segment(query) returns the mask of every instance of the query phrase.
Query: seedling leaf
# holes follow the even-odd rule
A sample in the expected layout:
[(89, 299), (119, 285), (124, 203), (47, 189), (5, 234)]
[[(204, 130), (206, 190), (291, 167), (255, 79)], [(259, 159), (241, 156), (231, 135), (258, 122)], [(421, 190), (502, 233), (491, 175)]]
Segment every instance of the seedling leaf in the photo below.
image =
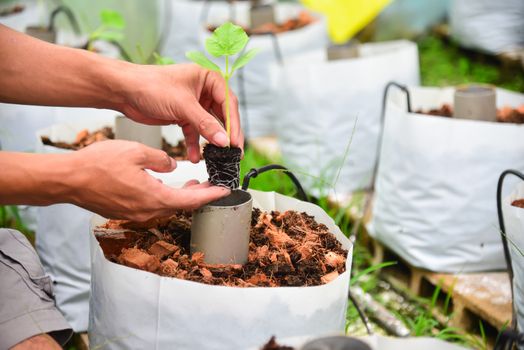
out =
[(212, 55), (216, 57), (235, 55), (243, 49), (247, 43), (249, 39), (244, 30), (239, 26), (235, 25), (230, 22), (226, 22), (226, 23), (217, 28), (213, 33), (206, 41), (205, 46), (207, 51)]
[(124, 36), (122, 32), (108, 31), (101, 31), (103, 32), (93, 33), (89, 39), (93, 41), (98, 40), (104, 40), (109, 42), (114, 41), (118, 42), (124, 39)]
[(203, 67), (213, 71), (220, 72), (221, 72), (220, 67), (218, 66), (207, 58), (204, 54), (198, 51), (191, 51), (186, 53), (186, 57), (190, 60), (198, 64)]
[(155, 62), (156, 65), (166, 65), (175, 64), (175, 62), (172, 58), (164, 56), (159, 55), (158, 53), (154, 52), (153, 55)]
[(121, 14), (118, 12), (113, 10), (107, 9), (103, 9), (100, 14), (100, 16), (102, 24), (108, 27), (121, 30), (125, 28), (125, 21)]
[(239, 57), (236, 59), (232, 67), (232, 71), (235, 71), (245, 65), (252, 59), (260, 52), (260, 49), (255, 48), (248, 51), (244, 53)]

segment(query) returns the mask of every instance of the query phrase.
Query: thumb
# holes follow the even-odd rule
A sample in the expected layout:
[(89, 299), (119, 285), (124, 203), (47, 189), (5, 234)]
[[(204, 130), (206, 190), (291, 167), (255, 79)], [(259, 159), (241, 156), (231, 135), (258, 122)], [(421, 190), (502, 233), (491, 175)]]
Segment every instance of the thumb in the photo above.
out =
[(153, 148), (144, 145), (142, 150), (143, 154), (139, 161), (139, 165), (140, 165), (145, 169), (149, 169), (156, 172), (170, 172), (176, 168), (176, 161), (172, 158), (165, 152), (161, 150)]
[(188, 114), (190, 117), (189, 121), (199, 133), (201, 135), (209, 141), (217, 146), (226, 147), (229, 143), (227, 135), (222, 125), (218, 121), (218, 120), (209, 113), (195, 100), (194, 103), (190, 104)]

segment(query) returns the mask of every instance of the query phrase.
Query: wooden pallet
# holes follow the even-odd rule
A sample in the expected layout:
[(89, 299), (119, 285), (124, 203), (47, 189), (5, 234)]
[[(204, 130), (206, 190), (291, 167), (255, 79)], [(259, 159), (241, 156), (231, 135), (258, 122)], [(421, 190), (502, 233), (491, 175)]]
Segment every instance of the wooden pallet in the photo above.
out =
[[(448, 274), (434, 272), (414, 267), (376, 240), (370, 238), (373, 246), (373, 259), (375, 264), (385, 261), (397, 261), (398, 265), (393, 268), (388, 268), (384, 272), (393, 283), (402, 285), (409, 289), (414, 295), (428, 298), (432, 296), (436, 288), (441, 288), (443, 300), (449, 292), (451, 302), (449, 311), (451, 312), (450, 325), (469, 331), (477, 327), (479, 320), (490, 325), (495, 329), (499, 330), (509, 325), (512, 317), (512, 309), (511, 288), (508, 274), (504, 272), (491, 272), (460, 274)], [(447, 316), (439, 313), (439, 319), (444, 320)]]

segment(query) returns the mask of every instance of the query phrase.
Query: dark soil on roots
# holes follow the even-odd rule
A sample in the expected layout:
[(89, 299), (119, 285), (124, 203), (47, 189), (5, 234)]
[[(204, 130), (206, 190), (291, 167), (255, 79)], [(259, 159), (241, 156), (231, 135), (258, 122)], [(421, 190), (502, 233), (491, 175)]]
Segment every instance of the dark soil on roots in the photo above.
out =
[(327, 283), (335, 279), (345, 271), (347, 252), (325, 225), (317, 223), (313, 217), (306, 214), (293, 211), (267, 213), (255, 208), (252, 213), (248, 262), (242, 265), (205, 264), (203, 252), (196, 252), (190, 255), (191, 213), (180, 212), (168, 218), (156, 219), (142, 224), (119, 220), (110, 220), (104, 225), (96, 228), (95, 233), (107, 259), (116, 263), (166, 276), (214, 285), (245, 287), (313, 286)]
[(275, 336), (272, 336), (270, 340), (260, 349), (263, 350), (294, 350), (294, 348), (289, 346), (281, 345), (276, 342)]
[(518, 207), (520, 208), (524, 208), (524, 199), (520, 199), (516, 200), (512, 202), (512, 206)]
[[(521, 107), (516, 108), (508, 107), (508, 106), (498, 109), (497, 110), (497, 122), (506, 123), (524, 124), (524, 105), (519, 106)], [(429, 115), (434, 116), (449, 117), (453, 117), (453, 107), (448, 104), (444, 104), (439, 108), (433, 109), (425, 111), (421, 109), (417, 110), (416, 113)]]
[[(93, 143), (101, 141), (116, 139), (112, 127), (105, 127), (90, 133), (87, 129), (85, 129), (79, 132), (76, 136), (75, 141), (71, 143), (63, 142), (55, 142), (46, 136), (42, 136), (41, 139), (44, 145), (54, 146), (54, 147), (71, 150), (78, 150), (88, 146)], [(176, 160), (187, 160), (187, 148), (184, 140), (179, 141), (177, 145), (172, 145), (163, 138), (162, 141), (162, 150), (166, 152), (168, 155)]]
[(206, 166), (209, 177), (209, 182), (214, 185), (225, 187), (232, 189), (237, 189), (239, 186), (241, 152), (241, 149), (236, 147), (219, 147), (212, 144), (207, 144), (203, 150), (203, 157), (206, 163)]

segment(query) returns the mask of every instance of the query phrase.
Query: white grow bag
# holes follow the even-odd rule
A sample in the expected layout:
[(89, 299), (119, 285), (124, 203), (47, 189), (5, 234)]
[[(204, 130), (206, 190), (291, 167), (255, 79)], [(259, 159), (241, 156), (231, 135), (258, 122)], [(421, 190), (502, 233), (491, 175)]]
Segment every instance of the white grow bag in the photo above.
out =
[(524, 183), (520, 183), (510, 195), (503, 200), (502, 205), (505, 227), (505, 231), (507, 236), (508, 246), (510, 252), (513, 271), (513, 281), (514, 307), (517, 312), (517, 322), (519, 331), (524, 333), (524, 243), (524, 209), (512, 206), (511, 203), (515, 200), (520, 199), (524, 199)]
[[(90, 276), (89, 240), (88, 236), (89, 228), (89, 222), (93, 214), (85, 209), (69, 204), (57, 204), (49, 206), (37, 208), (36, 248), (46, 271), (53, 278), (56, 304), (76, 332), (85, 332), (88, 327)], [(116, 113), (109, 110), (105, 120), (94, 121), (87, 118), (81, 119), (73, 124), (58, 124), (38, 132), (38, 141), (37, 152), (46, 154), (55, 153), (67, 153), (71, 151), (41, 144), (40, 136), (48, 136), (54, 141), (72, 142), (78, 132), (86, 128), (91, 132), (106, 126), (113, 126)], [(177, 161), (177, 169), (171, 173), (150, 173), (156, 177), (162, 179), (165, 183), (172, 182), (183, 183), (188, 180), (195, 179), (202, 181), (208, 180), (204, 162), (193, 164), (188, 161)], [(175, 145), (181, 137), (181, 133), (176, 126), (163, 127), (164, 138)]]
[[(284, 61), (290, 56), (325, 47), (328, 41), (325, 23), (324, 19), (315, 15), (316, 21), (302, 28), (275, 35), (276, 41), (270, 35), (252, 35), (245, 49), (257, 48), (261, 50), (250, 63), (243, 68), (243, 72), (237, 72), (235, 77), (231, 80), (232, 87), (239, 99), (241, 115), (247, 137), (255, 137), (271, 135), (275, 134), (275, 119), (279, 117), (275, 102), (275, 97), (270, 77), (270, 68), (272, 63), (278, 62), (278, 58), (275, 43), (277, 43)], [(281, 23), (290, 18), (295, 18), (305, 8), (299, 5), (287, 3), (280, 3), (275, 5), (276, 22)], [(222, 14), (213, 15), (211, 11), (205, 26), (200, 28), (201, 34), (200, 51), (204, 46), (205, 39), (210, 35), (206, 24), (219, 25), (230, 19)], [(249, 25), (249, 2), (237, 2), (235, 6), (236, 22), (245, 26)], [(243, 115), (240, 74), (243, 74), (244, 80), (245, 101), (247, 116)], [(218, 6), (212, 3), (211, 7)]]
[[(498, 232), (495, 198), (498, 177), (503, 170), (510, 168), (524, 171), (524, 125), (486, 122), (420, 115), (406, 112), (406, 95), (396, 88), (389, 94), (379, 169), (375, 189), (375, 201), (372, 220), (369, 228), (370, 234), (392, 249), (413, 266), (435, 271), (455, 273), (504, 269), (505, 265), (502, 246)], [(454, 89), (410, 88), (413, 110), (437, 108), (443, 103), (452, 104)], [(515, 107), (524, 103), (524, 95), (497, 89), (497, 107), (508, 105)]]
[(450, 8), (450, 23), (452, 36), (456, 39), (465, 47), (479, 50), (493, 54), (516, 51), (524, 48), (524, 1), (520, 0), (477, 0), (473, 1), (465, 0), (452, 0)]
[[(313, 51), (286, 59), (283, 65), (276, 64), (272, 67), (273, 79), (279, 102), (278, 120), (276, 121), (277, 133), (284, 160), (288, 166), (296, 171), (302, 183), (315, 195), (327, 195), (319, 192), (330, 190), (329, 184), (333, 184), (340, 168), (340, 176), (335, 188), (337, 194), (346, 195), (357, 189), (366, 188), (371, 185), (372, 173), (376, 160), (381, 117), (382, 91), (387, 82), (394, 80), (410, 85), (419, 85), (419, 75), (418, 52), (416, 44), (408, 41), (392, 41), (393, 42), (363, 44), (359, 48), (360, 58), (331, 61), (327, 61), (327, 54), (325, 49)], [(342, 165), (345, 151), (353, 133), (353, 138), (345, 161)]]
[[(89, 334), (90, 344), (94, 347), (103, 345), (105, 349), (244, 349), (261, 344), (273, 335), (282, 338), (310, 335), (315, 336), (344, 331), (352, 252), (352, 245), (328, 215), (318, 206), (271, 192), (251, 191), (254, 201), (253, 205), (264, 210), (290, 210), (305, 211), (319, 222), (325, 224), (349, 252), (346, 264), (346, 271), (333, 281), (324, 285), (309, 287), (241, 288), (209, 285), (161, 276), (109, 262), (105, 257), (92, 231), (91, 236), (92, 270), (92, 286)], [(100, 217), (94, 217), (93, 226), (105, 221)]]

